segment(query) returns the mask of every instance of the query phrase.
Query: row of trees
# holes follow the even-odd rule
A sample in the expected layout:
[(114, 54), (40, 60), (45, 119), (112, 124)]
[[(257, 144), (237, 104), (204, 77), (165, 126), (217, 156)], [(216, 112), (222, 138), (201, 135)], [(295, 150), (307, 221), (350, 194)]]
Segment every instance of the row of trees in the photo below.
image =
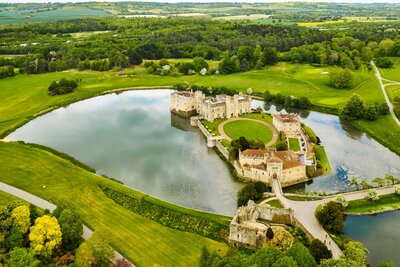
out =
[(355, 120), (364, 118), (364, 119), (373, 121), (377, 119), (379, 115), (385, 115), (389, 114), (389, 109), (386, 103), (381, 103), (369, 104), (365, 105), (363, 99), (357, 94), (353, 94), (347, 102), (345, 106), (339, 110), (339, 117), (346, 120)]
[(275, 95), (271, 94), (270, 90), (266, 90), (264, 94), (264, 100), (268, 103), (273, 103), (278, 105), (282, 105), (286, 107), (299, 108), (303, 109), (307, 109), (311, 107), (311, 101), (306, 97), (300, 97), (300, 98), (292, 96), (285, 96), (279, 93)]

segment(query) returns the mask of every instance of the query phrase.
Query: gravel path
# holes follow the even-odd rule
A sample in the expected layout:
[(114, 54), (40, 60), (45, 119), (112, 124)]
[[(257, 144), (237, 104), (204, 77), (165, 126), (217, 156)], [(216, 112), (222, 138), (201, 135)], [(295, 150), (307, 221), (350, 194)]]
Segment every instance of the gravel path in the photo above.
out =
[[(373, 61), (371, 61), (371, 64), (374, 68), (381, 87), (382, 92), (383, 92), (386, 102), (389, 108), (389, 111), (393, 118), (396, 123), (400, 126), (400, 121), (395, 114), (393, 105), (390, 101), (385, 89), (386, 86), (395, 85), (400, 85), (400, 82), (392, 81), (382, 78), (382, 77), (378, 69)], [(390, 84), (383, 84), (383, 80), (391, 82)]]

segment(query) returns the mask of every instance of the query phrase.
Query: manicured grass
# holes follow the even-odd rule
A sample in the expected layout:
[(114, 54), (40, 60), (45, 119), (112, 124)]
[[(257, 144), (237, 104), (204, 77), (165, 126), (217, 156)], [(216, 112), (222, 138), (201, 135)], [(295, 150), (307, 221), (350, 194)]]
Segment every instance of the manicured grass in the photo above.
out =
[[(389, 68), (379, 68), (379, 70), (381, 74), (382, 77), (390, 80), (400, 82), (400, 57), (391, 57), (392, 62), (394, 63), (393, 67)], [(389, 83), (385, 81), (383, 81), (386, 83)]]
[(290, 150), (292, 150), (296, 152), (296, 151), (300, 151), (301, 150), (299, 140), (298, 138), (289, 138), (289, 146)]
[(280, 200), (275, 199), (267, 202), (271, 207), (278, 208), (283, 208), (283, 207), (279, 201)]
[(272, 131), (266, 126), (260, 123), (255, 121), (250, 121), (240, 120), (238, 121), (233, 121), (228, 123), (224, 125), (224, 130), (227, 135), (234, 140), (242, 136), (246, 137), (247, 140), (259, 140), (265, 143), (267, 143), (272, 140)]
[(224, 121), (226, 120), (224, 119), (217, 119), (211, 122), (206, 120), (202, 120), (202, 124), (207, 128), (210, 133), (216, 135), (214, 136), (219, 136), (220, 134), (218, 130), (218, 125)]
[(345, 211), (347, 213), (373, 213), (382, 212), (386, 210), (399, 209), (400, 209), (400, 196), (395, 194), (390, 194), (388, 195), (380, 196), (380, 199), (378, 201), (374, 201), (365, 199), (350, 201)]
[(323, 174), (327, 174), (331, 172), (332, 171), (330, 163), (327, 155), (325, 150), (323, 146), (317, 145), (313, 145), (313, 147), (315, 154), (317, 160), (319, 160)]
[(101, 184), (130, 195), (137, 198), (145, 198), (156, 203), (182, 212), (215, 219), (225, 224), (229, 222), (229, 218), (217, 215), (200, 212), (180, 207), (149, 197), (144, 194), (102, 177), (84, 170), (48, 152), (21, 144), (0, 142), (0, 181), (10, 184), (54, 203), (60, 198), (66, 199), (73, 203), (87, 225), (92, 229), (107, 228), (113, 234), (112, 245), (137, 266), (151, 266), (155, 265), (170, 266), (180, 266), (197, 265), (202, 246), (206, 246), (211, 250), (217, 250), (225, 254), (228, 245), (196, 235), (171, 229), (134, 213), (115, 203), (104, 194), (97, 184)]
[(317, 197), (303, 196), (305, 197), (301, 196), (286, 196), (284, 197), (290, 200), (297, 201), (310, 201), (319, 200), (322, 198)]
[(364, 131), (369, 135), (388, 148), (399, 155), (400, 155), (400, 128), (389, 114), (386, 116), (379, 116), (377, 120), (373, 121), (359, 120), (353, 122), (354, 125)]
[(10, 202), (15, 201), (20, 201), (24, 203), (27, 203), (19, 198), (9, 194), (5, 192), (0, 190), (0, 206), (7, 206)]

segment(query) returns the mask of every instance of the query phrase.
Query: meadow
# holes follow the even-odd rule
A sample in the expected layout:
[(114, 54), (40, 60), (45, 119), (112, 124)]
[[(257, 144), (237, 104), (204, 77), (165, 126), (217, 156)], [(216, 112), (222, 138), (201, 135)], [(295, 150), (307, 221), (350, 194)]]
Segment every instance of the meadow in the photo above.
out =
[(65, 6), (65, 7), (47, 11), (35, 12), (35, 10), (25, 9), (27, 10), (4, 10), (0, 9), (0, 25), (5, 24), (18, 24), (28, 22), (49, 22), (61, 20), (77, 19), (86, 17), (99, 16), (106, 16), (110, 14), (105, 11), (101, 10), (88, 8), (83, 6)]
[[(152, 266), (156, 265), (171, 266), (180, 266), (197, 265), (202, 247), (206, 246), (210, 250), (215, 250), (224, 254), (227, 250), (227, 245), (198, 235), (171, 229), (144, 217), (140, 216), (117, 204), (105, 195), (98, 185), (102, 185), (126, 194), (138, 199), (145, 199), (164, 207), (184, 213), (212, 219), (224, 224), (228, 223), (231, 218), (187, 209), (158, 200), (124, 186), (118, 183), (84, 170), (61, 158), (49, 152), (23, 144), (0, 142), (0, 165), (1, 181), (29, 192), (56, 204), (60, 199), (72, 203), (83, 218), (86, 225), (93, 229), (109, 229), (113, 237), (112, 242), (113, 247), (137, 266)], [(13, 198), (6, 197), (7, 202)]]

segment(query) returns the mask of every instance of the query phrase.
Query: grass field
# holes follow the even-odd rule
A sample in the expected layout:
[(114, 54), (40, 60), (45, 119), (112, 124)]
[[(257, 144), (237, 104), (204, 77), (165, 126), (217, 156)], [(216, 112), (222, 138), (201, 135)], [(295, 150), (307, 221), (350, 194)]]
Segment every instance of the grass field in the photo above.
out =
[(4, 182), (36, 195), (49, 201), (55, 202), (61, 197), (73, 203), (87, 225), (93, 229), (106, 228), (110, 230), (113, 236), (112, 245), (137, 266), (151, 266), (155, 265), (170, 266), (180, 266), (197, 265), (202, 246), (206, 246), (211, 250), (217, 250), (223, 253), (227, 251), (227, 245), (193, 234), (170, 229), (150, 220), (135, 214), (115, 203), (104, 195), (98, 185), (99, 183), (137, 198), (143, 198), (182, 212), (215, 219), (225, 224), (229, 222), (229, 218), (217, 215), (194, 211), (180, 207), (151, 198), (141, 193), (128, 188), (122, 185), (79, 168), (67, 161), (57, 157), (48, 152), (21, 144), (0, 142), (0, 181)]
[(0, 20), (0, 24), (16, 24), (28, 22), (50, 22), (60, 20), (75, 19), (94, 16), (106, 16), (110, 14), (106, 11), (79, 6), (66, 6), (58, 9), (41, 12), (36, 12), (32, 10), (9, 10), (1, 12)]
[(385, 195), (380, 197), (379, 201), (375, 201), (363, 199), (358, 200), (350, 201), (345, 211), (347, 213), (373, 213), (382, 212), (386, 210), (400, 209), (400, 196), (395, 194), (391, 194), (389, 195)]
[(398, 57), (391, 57), (391, 59), (394, 64), (392, 68), (379, 68), (379, 70), (381, 74), (382, 77), (387, 79), (400, 82), (400, 58)]
[(330, 163), (325, 150), (323, 146), (315, 145), (313, 145), (313, 147), (317, 160), (319, 160), (323, 174), (327, 174), (331, 172), (332, 171)]
[(234, 140), (242, 136), (246, 137), (247, 140), (259, 140), (263, 142), (263, 143), (267, 143), (272, 140), (272, 132), (269, 128), (262, 124), (258, 122), (252, 121), (245, 121), (241, 120), (239, 121), (233, 121), (228, 123), (224, 125), (224, 130), (227, 135)]
[(14, 196), (4, 192), (0, 190), (0, 206), (7, 206), (10, 202), (15, 201), (20, 201), (24, 203), (26, 203), (26, 202)]
[(301, 148), (300, 147), (299, 139), (297, 138), (289, 138), (289, 146), (290, 150), (296, 151), (294, 152), (300, 151)]
[(267, 202), (271, 207), (278, 208), (283, 208), (282, 204), (280, 203), (278, 199), (275, 199)]

